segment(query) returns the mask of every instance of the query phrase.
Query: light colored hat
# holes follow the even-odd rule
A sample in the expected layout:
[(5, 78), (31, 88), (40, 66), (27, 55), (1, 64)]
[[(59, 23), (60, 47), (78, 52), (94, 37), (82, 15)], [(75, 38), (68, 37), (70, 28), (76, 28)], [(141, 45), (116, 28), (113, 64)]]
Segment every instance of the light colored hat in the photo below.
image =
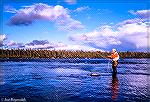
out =
[(116, 49), (112, 49), (112, 51), (116, 52)]

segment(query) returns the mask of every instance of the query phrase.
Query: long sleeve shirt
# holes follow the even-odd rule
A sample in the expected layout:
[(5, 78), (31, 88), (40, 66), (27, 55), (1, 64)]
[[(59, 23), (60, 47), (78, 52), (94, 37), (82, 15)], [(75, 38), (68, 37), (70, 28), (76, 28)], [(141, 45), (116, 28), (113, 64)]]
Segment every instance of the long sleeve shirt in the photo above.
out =
[(111, 56), (112, 60), (115, 61), (119, 60), (119, 55), (116, 51), (115, 53), (112, 53)]

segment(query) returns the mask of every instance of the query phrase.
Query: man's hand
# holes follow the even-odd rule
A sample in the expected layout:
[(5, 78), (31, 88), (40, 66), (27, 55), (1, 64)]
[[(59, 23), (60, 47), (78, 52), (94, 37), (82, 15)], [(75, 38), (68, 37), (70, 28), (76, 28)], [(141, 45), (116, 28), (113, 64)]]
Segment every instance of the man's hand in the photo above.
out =
[(106, 57), (112, 59), (112, 57), (110, 56), (108, 56)]

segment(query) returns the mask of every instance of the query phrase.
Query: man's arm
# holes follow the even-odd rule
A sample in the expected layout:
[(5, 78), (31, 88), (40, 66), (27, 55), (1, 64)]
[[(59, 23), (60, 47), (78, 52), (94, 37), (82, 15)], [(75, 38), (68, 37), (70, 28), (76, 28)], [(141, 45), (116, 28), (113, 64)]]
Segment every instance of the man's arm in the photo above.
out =
[(112, 57), (110, 56), (108, 56), (106, 57), (112, 59)]

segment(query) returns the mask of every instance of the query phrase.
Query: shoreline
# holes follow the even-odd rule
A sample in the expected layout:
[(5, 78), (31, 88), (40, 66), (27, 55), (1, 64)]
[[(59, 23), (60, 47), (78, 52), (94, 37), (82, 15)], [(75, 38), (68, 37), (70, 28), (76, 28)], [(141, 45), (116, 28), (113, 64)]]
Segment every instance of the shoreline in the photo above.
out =
[[(111, 54), (110, 52), (93, 51), (75, 51), (59, 50), (35, 50), (25, 49), (27, 50), (22, 49), (18, 49), (14, 50), (15, 49), (8, 50), (0, 49), (0, 58), (11, 59), (41, 59), (45, 58), (52, 59), (78, 59), (83, 58), (87, 59), (100, 58), (107, 58), (105, 57)], [(118, 52), (118, 53), (121, 59), (122, 58), (150, 58), (150, 53), (148, 52), (132, 52), (126, 51), (128, 52)]]

